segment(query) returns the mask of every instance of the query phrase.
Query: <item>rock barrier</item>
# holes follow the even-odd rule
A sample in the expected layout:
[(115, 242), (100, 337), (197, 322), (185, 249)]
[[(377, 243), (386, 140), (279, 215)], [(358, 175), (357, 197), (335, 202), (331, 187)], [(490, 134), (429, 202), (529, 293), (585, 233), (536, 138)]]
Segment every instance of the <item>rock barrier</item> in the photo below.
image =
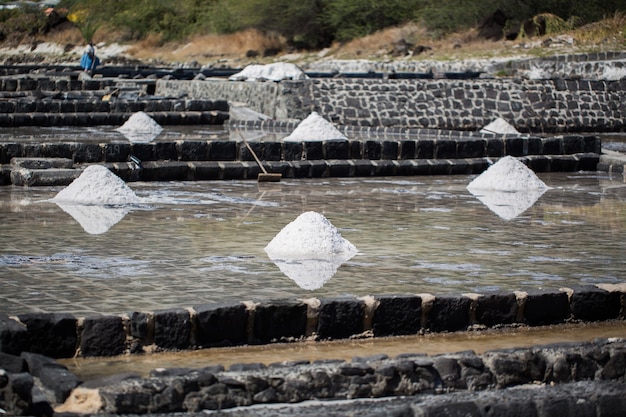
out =
[[(127, 373), (84, 382), (49, 357), (25, 352), (18, 356), (0, 354), (4, 370), (0, 370), (0, 406), (13, 415), (52, 416), (54, 406), (61, 410), (94, 415), (177, 415), (237, 408), (232, 412), (215, 415), (276, 415), (278, 409), (296, 416), (316, 415), (322, 410), (329, 415), (346, 415), (345, 410), (373, 415), (430, 416), (449, 415), (478, 416), (490, 415), (539, 416), (565, 415), (590, 416), (621, 415), (625, 409), (626, 339), (601, 339), (581, 344), (556, 344), (509, 350), (496, 350), (478, 354), (472, 351), (430, 356), (410, 352), (391, 358), (384, 354), (367, 357), (355, 357), (351, 361), (335, 360), (280, 362), (267, 365), (259, 363), (235, 363), (227, 369), (219, 365), (196, 368), (154, 369), (148, 377)], [(311, 401), (315, 401), (315, 414), (310, 414)]]
[[(284, 178), (339, 177), (476, 174), (483, 172), (495, 158), (509, 155), (519, 157), (535, 172), (595, 171), (600, 159), (601, 141), (596, 135), (568, 135), (545, 137), (483, 134), (415, 129), (408, 132), (398, 129), (343, 129), (384, 135), (382, 140), (316, 141), (306, 142), (249, 142), (250, 146), (269, 172), (280, 172)], [(211, 180), (256, 179), (261, 170), (248, 149), (242, 141), (217, 141), (209, 140), (141, 143), (120, 142), (102, 143), (59, 142), (51, 143), (26, 143), (10, 142), (0, 143), (0, 163), (3, 167), (0, 184), (29, 185), (67, 185), (78, 175), (85, 164), (103, 163), (125, 181)], [(36, 168), (42, 159), (64, 160), (74, 168)], [(22, 164), (24, 159), (32, 160), (28, 169)], [(256, 124), (261, 128), (267, 128), (268, 122)]]
[(264, 344), (314, 338), (318, 340), (339, 339), (367, 336), (379, 337), (497, 327), (505, 325), (527, 325), (532, 326), (556, 324), (572, 321), (597, 321), (625, 319), (625, 292), (618, 288), (602, 289), (596, 286), (581, 286), (560, 291), (536, 290), (525, 293), (493, 293), (458, 296), (408, 295), (378, 295), (359, 298), (347, 297), (301, 300), (280, 300), (256, 302), (198, 305), (191, 307), (105, 316), (77, 317), (67, 314), (27, 313), (12, 317), (0, 314), (0, 352), (16, 355), (26, 351), (57, 358), (80, 356), (111, 356), (127, 353), (140, 353), (146, 350), (174, 350), (250, 344)]

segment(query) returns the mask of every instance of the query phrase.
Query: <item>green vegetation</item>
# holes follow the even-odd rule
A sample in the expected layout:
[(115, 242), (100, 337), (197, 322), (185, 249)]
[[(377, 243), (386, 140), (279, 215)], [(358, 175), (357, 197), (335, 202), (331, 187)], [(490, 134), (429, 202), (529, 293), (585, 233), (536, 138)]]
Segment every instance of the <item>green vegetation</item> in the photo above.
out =
[[(260, 30), (264, 33), (284, 37), (294, 47), (315, 49), (327, 46), (336, 41), (343, 42), (370, 34), (382, 29), (413, 21), (423, 25), (436, 37), (474, 27), (499, 9), (507, 18), (506, 29), (516, 33), (525, 33), (522, 25), (544, 15), (543, 23), (551, 30), (563, 30), (609, 17), (618, 12), (626, 12), (626, 0), (297, 0), (61, 0), (57, 9), (67, 9), (68, 16), (81, 17), (72, 21), (81, 29), (84, 37), (91, 37), (98, 27), (117, 34), (125, 40), (133, 41), (156, 37), (162, 42), (181, 40), (193, 35), (219, 34), (230, 33), (252, 28)], [(0, 40), (9, 33), (26, 33), (30, 35), (46, 32), (46, 18), (43, 9), (25, 7), (18, 10), (0, 9)]]

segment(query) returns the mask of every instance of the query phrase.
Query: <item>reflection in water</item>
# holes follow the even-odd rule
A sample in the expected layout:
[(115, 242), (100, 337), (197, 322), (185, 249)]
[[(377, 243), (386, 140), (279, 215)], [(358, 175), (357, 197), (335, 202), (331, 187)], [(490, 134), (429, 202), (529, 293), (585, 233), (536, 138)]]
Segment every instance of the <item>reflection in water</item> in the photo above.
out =
[[(622, 176), (594, 173), (544, 173), (540, 175), (551, 189), (511, 222), (494, 215), (465, 188), (472, 176), (285, 179), (279, 183), (260, 184), (255, 181), (152, 182), (131, 184), (142, 205), (131, 205), (128, 213), (104, 234), (89, 234), (77, 221), (48, 201), (59, 191), (59, 187), (0, 187), (0, 254), (7, 262), (0, 262), (0, 312), (18, 314), (34, 311), (67, 312), (79, 315), (149, 310), (231, 301), (409, 293), (457, 294), (471, 292), (555, 289), (577, 285), (626, 282), (626, 186)], [(359, 255), (340, 265), (324, 264), (290, 279), (263, 249), (280, 228), (305, 211), (318, 211), (341, 227), (339, 232), (359, 249)], [(323, 282), (323, 286), (309, 290), (293, 284), (306, 281), (310, 288)], [(325, 281), (321, 269), (327, 268), (333, 278)], [(304, 269), (305, 265), (294, 263), (291, 269)], [(67, 254), (66, 258), (53, 258), (57, 253)], [(9, 260), (30, 259), (35, 261), (14, 262)]]
[(268, 252), (269, 258), (273, 261), (284, 274), (295, 282), (300, 288), (311, 291), (319, 289), (334, 276), (341, 265), (353, 257), (355, 253), (345, 253), (323, 259), (297, 259), (299, 258), (285, 259), (275, 258)]
[(517, 217), (534, 205), (539, 198), (546, 192), (545, 188), (540, 189), (535, 188), (516, 191), (507, 191), (485, 190), (469, 189), (467, 190), (492, 211), (504, 220), (511, 220)]
[(101, 234), (106, 232), (113, 226), (123, 219), (130, 210), (127, 206), (110, 206), (92, 205), (56, 203), (61, 209), (75, 219), (88, 234)]

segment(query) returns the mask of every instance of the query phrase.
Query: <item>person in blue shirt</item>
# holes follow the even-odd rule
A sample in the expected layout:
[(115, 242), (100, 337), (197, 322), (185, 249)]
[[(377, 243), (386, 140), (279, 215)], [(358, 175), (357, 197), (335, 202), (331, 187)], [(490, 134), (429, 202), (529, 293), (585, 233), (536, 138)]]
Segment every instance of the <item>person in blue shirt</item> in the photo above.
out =
[(99, 58), (95, 54), (95, 48), (93, 42), (90, 40), (82, 56), (81, 60), (80, 65), (84, 72), (88, 72), (90, 76), (92, 76), (96, 68), (100, 63)]

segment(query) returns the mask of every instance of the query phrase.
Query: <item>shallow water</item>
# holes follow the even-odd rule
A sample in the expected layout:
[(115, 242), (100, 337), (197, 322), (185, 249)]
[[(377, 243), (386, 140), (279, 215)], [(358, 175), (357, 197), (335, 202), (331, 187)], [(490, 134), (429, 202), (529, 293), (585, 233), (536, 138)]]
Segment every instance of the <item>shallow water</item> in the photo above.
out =
[[(279, 183), (259, 183), (251, 181), (128, 183), (143, 202), (137, 206), (102, 208), (86, 207), (79, 215), (48, 202), (62, 187), (17, 188), (12, 186), (0, 187), (0, 312), (12, 314), (40, 311), (85, 315), (184, 307), (213, 302), (350, 295), (360, 296), (391, 293), (455, 293), (554, 288), (583, 284), (626, 282), (626, 184), (623, 177), (594, 172), (588, 173), (554, 173), (538, 175), (550, 188), (534, 204), (513, 218), (509, 209), (502, 218), (502, 208), (471, 194), (465, 187), (474, 176), (450, 176), (330, 179), (284, 179)], [(321, 271), (296, 262), (288, 276), (267, 255), (263, 249), (280, 230), (302, 212), (311, 210), (323, 213), (360, 252), (330, 273), (321, 289), (303, 290), (301, 283)]]
[(336, 359), (350, 360), (356, 357), (370, 357), (374, 355), (383, 354), (392, 357), (402, 354), (413, 353), (432, 355), (443, 354), (472, 350), (478, 354), (497, 349), (520, 348), (543, 344), (575, 342), (589, 342), (596, 338), (626, 337), (626, 324), (622, 322), (595, 323), (495, 330), (476, 332), (462, 332), (353, 340), (292, 343), (205, 349), (193, 351), (159, 353), (143, 355), (129, 355), (106, 358), (78, 358), (59, 360), (73, 373), (85, 381), (105, 376), (131, 372), (147, 377), (151, 370), (159, 368), (199, 368), (217, 365), (223, 365), (227, 370), (230, 365), (238, 363), (260, 363), (267, 364), (294, 361)]

